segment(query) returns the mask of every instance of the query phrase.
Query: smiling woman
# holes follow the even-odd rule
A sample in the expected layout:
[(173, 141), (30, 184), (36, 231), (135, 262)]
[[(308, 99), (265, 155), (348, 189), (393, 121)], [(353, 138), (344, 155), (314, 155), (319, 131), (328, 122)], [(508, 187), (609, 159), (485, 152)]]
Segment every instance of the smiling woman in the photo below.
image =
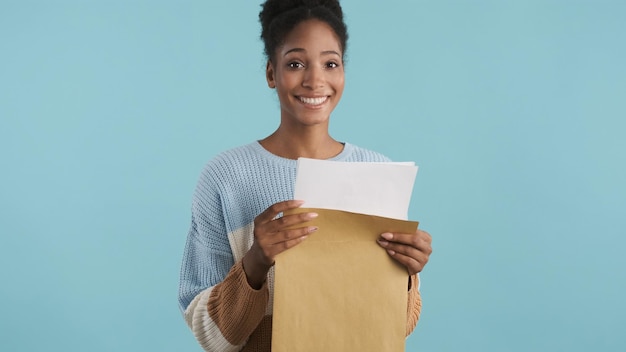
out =
[[(329, 133), (330, 116), (340, 100), (344, 89), (343, 59), (346, 47), (347, 33), (339, 1), (293, 1), (269, 0), (264, 3), (260, 18), (267, 59), (266, 76), (268, 86), (276, 90), (280, 103), (280, 124), (276, 131), (264, 139), (221, 153), (208, 163), (201, 175), (193, 199), (191, 224), (183, 258), (179, 294), (179, 304), (187, 322), (201, 346), (208, 351), (269, 351), (271, 347), (271, 330), (273, 295), (273, 268), (275, 256), (297, 245), (318, 229), (304, 224), (318, 214), (306, 213), (277, 217), (280, 213), (301, 206), (304, 202), (292, 199), (298, 157), (304, 157), (349, 162), (385, 162), (391, 160), (379, 153), (335, 140)], [(421, 306), (417, 275), (428, 261), (431, 251), (431, 236), (419, 229), (416, 233), (383, 233), (378, 240), (381, 250), (407, 268), (408, 291), (406, 333), (410, 334), (416, 326)]]
[[(252, 345), (270, 320), (273, 275), (269, 270), (262, 292), (245, 289), (254, 266), (241, 273), (241, 261), (254, 241), (253, 220), (272, 204), (291, 197), (293, 159), (276, 156), (257, 143), (278, 129), (281, 114), (277, 91), (266, 87), (266, 64), (308, 12), (289, 0), (269, 2), (259, 25), (260, 0), (110, 1), (29, 1), (0, 1), (0, 286), (0, 351), (134, 351), (203, 351), (183, 319), (171, 289), (181, 287), (180, 304), (205, 348), (220, 351), (224, 340), (238, 344), (237, 330)], [(381, 159), (353, 146), (360, 145), (400, 160), (414, 160), (421, 166), (408, 214), (436, 236), (436, 252), (420, 275), (423, 306), (417, 327), (406, 341), (406, 351), (520, 352), (537, 351), (623, 351), (626, 344), (626, 269), (624, 214), (626, 207), (626, 79), (625, 0), (495, 1), (491, 0), (385, 1), (340, 0), (351, 35), (345, 48), (335, 2), (308, 6), (318, 20), (333, 28), (343, 61), (345, 88), (339, 104), (330, 114), (330, 135), (345, 145), (335, 160)], [(191, 196), (203, 162), (214, 157), (200, 178), (190, 213)], [(186, 235), (190, 234), (181, 282), (178, 278)], [(249, 147), (216, 154), (249, 142)], [(306, 71), (310, 62), (291, 64)], [(212, 287), (209, 297), (200, 293)]]

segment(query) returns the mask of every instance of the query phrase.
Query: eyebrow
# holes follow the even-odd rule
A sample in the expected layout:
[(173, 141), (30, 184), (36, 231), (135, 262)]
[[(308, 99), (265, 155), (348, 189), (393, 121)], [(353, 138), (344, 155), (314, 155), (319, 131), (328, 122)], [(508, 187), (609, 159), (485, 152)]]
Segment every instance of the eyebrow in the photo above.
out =
[[(322, 56), (323, 55), (336, 55), (340, 57), (342, 56), (336, 51), (332, 50), (321, 51)], [(294, 48), (289, 50), (282, 56), (285, 56), (293, 52), (306, 52), (306, 50), (302, 48)]]

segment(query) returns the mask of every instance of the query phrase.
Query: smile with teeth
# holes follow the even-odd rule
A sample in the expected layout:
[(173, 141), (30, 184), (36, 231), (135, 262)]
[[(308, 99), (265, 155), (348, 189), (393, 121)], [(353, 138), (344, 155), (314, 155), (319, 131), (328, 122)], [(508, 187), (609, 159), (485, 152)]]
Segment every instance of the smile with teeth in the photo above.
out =
[(312, 98), (304, 97), (300, 96), (298, 97), (301, 102), (308, 105), (313, 105), (315, 106), (323, 104), (328, 98), (328, 96)]

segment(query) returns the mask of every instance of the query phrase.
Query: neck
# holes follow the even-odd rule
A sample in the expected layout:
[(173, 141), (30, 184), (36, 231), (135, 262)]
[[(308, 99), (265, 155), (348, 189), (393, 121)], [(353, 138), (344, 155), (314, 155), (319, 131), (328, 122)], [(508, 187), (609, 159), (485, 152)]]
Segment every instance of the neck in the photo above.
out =
[(289, 131), (281, 125), (275, 132), (266, 138), (260, 141), (261, 145), (267, 150), (272, 153), (279, 156), (290, 159), (296, 159), (300, 157), (319, 159), (329, 159), (339, 154), (343, 149), (343, 145), (331, 137), (328, 133), (328, 129), (321, 126), (316, 126), (298, 131)]

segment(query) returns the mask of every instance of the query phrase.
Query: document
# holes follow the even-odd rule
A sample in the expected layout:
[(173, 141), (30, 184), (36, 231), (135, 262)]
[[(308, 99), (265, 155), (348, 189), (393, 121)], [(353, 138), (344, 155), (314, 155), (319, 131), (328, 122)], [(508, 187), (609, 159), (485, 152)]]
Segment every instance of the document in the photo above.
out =
[(418, 169), (412, 162), (394, 163), (342, 162), (303, 158), (299, 158), (295, 186), (294, 199), (306, 201), (303, 207), (330, 209), (401, 219), (407, 219), (409, 206), (414, 182)]

